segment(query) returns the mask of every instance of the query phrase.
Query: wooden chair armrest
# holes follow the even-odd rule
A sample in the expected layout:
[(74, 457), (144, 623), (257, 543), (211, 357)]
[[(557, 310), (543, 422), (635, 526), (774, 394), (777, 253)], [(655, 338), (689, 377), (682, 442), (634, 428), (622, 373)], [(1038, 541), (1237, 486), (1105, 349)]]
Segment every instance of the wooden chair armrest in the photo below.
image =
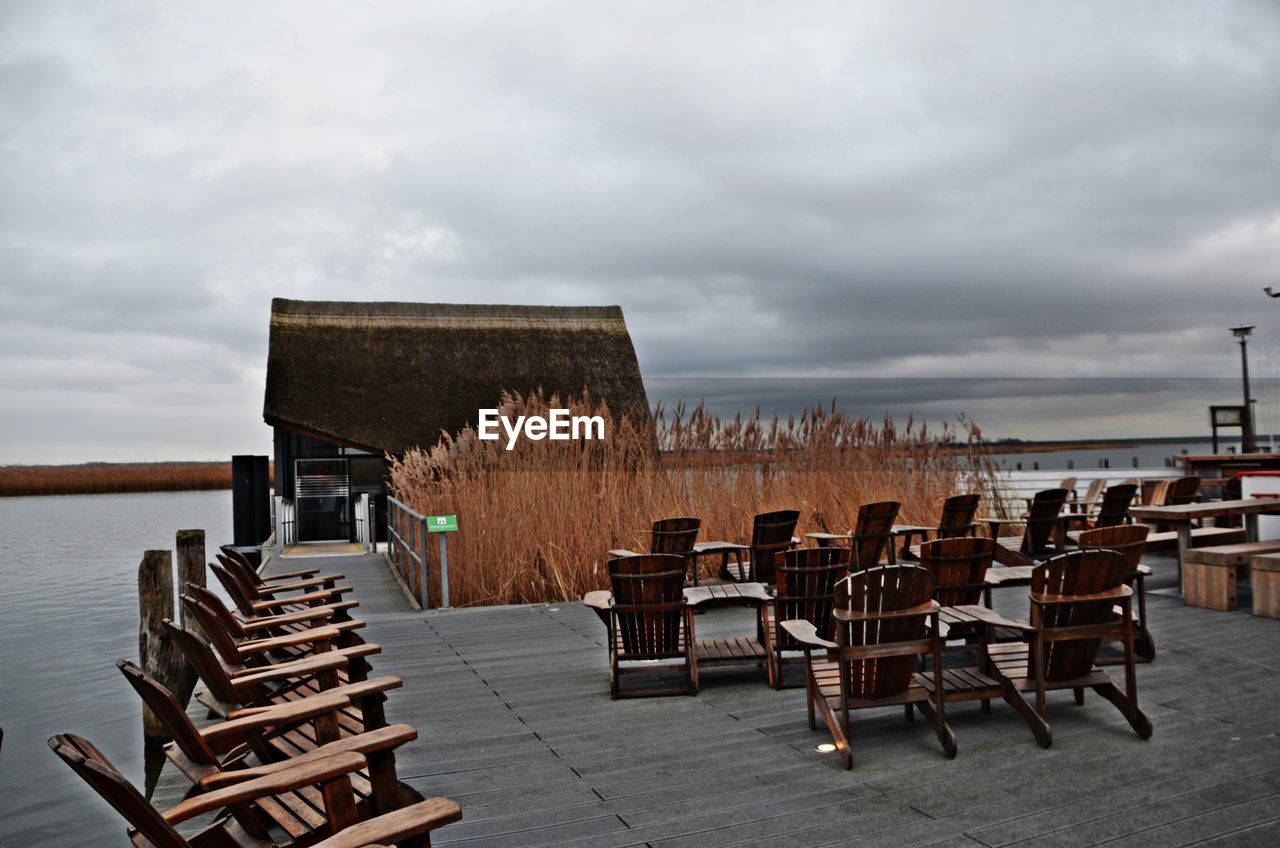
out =
[(841, 609), (837, 608), (832, 611), (833, 618), (843, 621), (876, 621), (897, 618), (905, 618), (929, 614), (940, 610), (940, 605), (936, 602), (931, 600), (922, 604), (902, 610), (865, 612), (856, 610)]
[[(401, 687), (403, 683), (399, 676), (385, 675), (376, 678), (340, 685), (324, 691), (324, 695), (344, 696), (354, 703), (368, 696), (381, 693)], [(242, 717), (256, 715), (276, 709), (274, 706), (250, 707), (234, 710), (228, 713), (228, 719), (237, 719)]]
[(1025, 621), (1007, 619), (989, 608), (979, 605), (960, 605), (952, 608), (957, 611), (990, 626), (1011, 628), (1029, 632), (1035, 630)]
[(312, 590), (325, 587), (326, 584), (334, 583), (344, 577), (339, 574), (285, 583), (270, 583), (257, 587), (259, 594), (266, 595), (273, 595), (280, 592), (307, 590)]
[(1132, 596), (1133, 590), (1128, 586), (1123, 584), (1113, 589), (1098, 593), (1066, 596), (1062, 595), (1038, 593), (1031, 592), (1030, 597), (1032, 602), (1038, 605), (1045, 606), (1058, 605), (1077, 602), (1096, 602), (1119, 599)]
[(277, 650), (282, 648), (303, 645), (309, 645), (319, 642), (332, 642), (341, 637), (341, 631), (337, 627), (329, 626), (324, 626), (284, 634), (279, 636), (243, 641), (237, 647), (241, 654), (255, 655)]
[(274, 581), (288, 579), (306, 579), (311, 577), (319, 572), (320, 568), (308, 568), (287, 572), (275, 573), (271, 575), (258, 575), (264, 581)]
[(166, 812), (163, 817), (171, 824), (177, 824), (204, 813), (228, 806), (250, 802), (324, 782), (363, 769), (366, 764), (365, 756), (355, 752), (347, 752), (297, 766), (189, 798)]
[(279, 599), (269, 599), (259, 600), (251, 604), (254, 610), (266, 610), (279, 609), (290, 605), (307, 604), (341, 598), (342, 594), (352, 592), (351, 586), (343, 586), (330, 590), (325, 590)]
[(347, 828), (323, 841), (314, 844), (311, 848), (365, 848), (382, 843), (398, 843), (411, 837), (423, 834), (462, 819), (462, 811), (458, 804), (448, 799), (436, 797), (374, 818)]
[(611, 592), (607, 590), (595, 590), (586, 593), (583, 597), (583, 602), (587, 607), (600, 610), (608, 610), (611, 606), (613, 597)]
[(208, 775), (197, 782), (203, 791), (210, 791), (260, 777), (350, 751), (366, 755), (380, 751), (396, 748), (418, 738), (418, 731), (408, 724), (395, 724), (352, 736), (326, 744), (300, 755), (287, 759), (250, 768), (221, 771)]
[(801, 619), (794, 619), (781, 622), (781, 627), (790, 635), (800, 643), (819, 648), (830, 649), (838, 649), (837, 643), (821, 638), (817, 633), (816, 627), (812, 622)]
[(242, 622), (243, 629), (248, 633), (282, 627), (287, 625), (317, 621), (327, 621), (333, 617), (335, 611), (329, 606), (318, 606), (292, 613), (252, 618)]
[(200, 731), (201, 736), (211, 745), (229, 737), (237, 737), (248, 731), (295, 723), (339, 710), (351, 705), (351, 699), (345, 695), (327, 691), (316, 695), (260, 709), (250, 714), (206, 727)]
[(306, 676), (325, 671), (341, 669), (347, 667), (347, 657), (336, 651), (326, 651), (299, 660), (262, 667), (245, 669), (233, 675), (231, 683), (238, 689), (262, 683)]

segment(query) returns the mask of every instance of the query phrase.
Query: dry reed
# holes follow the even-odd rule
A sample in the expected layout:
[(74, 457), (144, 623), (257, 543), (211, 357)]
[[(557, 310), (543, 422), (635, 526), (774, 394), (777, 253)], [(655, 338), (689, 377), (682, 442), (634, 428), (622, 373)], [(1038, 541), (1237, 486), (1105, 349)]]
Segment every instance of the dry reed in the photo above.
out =
[(455, 606), (575, 600), (588, 590), (607, 586), (606, 551), (612, 548), (646, 549), (653, 519), (685, 515), (702, 519), (700, 538), (748, 541), (753, 514), (790, 507), (802, 513), (797, 531), (846, 531), (860, 504), (884, 499), (902, 502), (901, 522), (934, 525), (942, 498), (962, 490), (991, 494), (995, 466), (976, 426), (964, 420), (935, 432), (911, 419), (901, 428), (888, 419), (879, 425), (818, 405), (787, 421), (753, 416), (721, 419), (700, 406), (662, 411), (642, 426), (613, 418), (604, 405), (535, 396), (504, 396), (500, 410), (505, 416), (544, 415), (551, 406), (606, 418), (606, 439), (597, 441), (520, 441), (508, 452), (503, 441), (481, 441), (470, 428), (428, 450), (413, 449), (391, 467), (393, 495), (421, 514), (457, 513), (460, 531), (450, 538), (450, 588)]
[(229, 489), (231, 485), (231, 465), (225, 462), (167, 462), (163, 463), (100, 463), (54, 466), (0, 466), (0, 496), (56, 495)]

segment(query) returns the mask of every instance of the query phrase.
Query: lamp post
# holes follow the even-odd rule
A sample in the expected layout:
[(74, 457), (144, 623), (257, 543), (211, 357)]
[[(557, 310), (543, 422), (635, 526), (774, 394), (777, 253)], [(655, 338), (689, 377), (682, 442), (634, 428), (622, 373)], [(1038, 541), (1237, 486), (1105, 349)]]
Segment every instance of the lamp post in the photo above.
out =
[(1256, 452), (1252, 403), (1249, 382), (1247, 355), (1247, 339), (1254, 329), (1254, 325), (1241, 325), (1231, 328), (1232, 333), (1239, 340), (1241, 351), (1244, 408), (1243, 417), (1242, 453), (1251, 453)]

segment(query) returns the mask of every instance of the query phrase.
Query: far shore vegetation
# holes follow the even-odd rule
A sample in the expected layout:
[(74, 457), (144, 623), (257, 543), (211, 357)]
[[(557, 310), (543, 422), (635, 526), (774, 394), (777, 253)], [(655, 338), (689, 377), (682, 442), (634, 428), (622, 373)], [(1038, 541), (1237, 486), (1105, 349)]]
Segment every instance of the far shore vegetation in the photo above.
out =
[(231, 462), (189, 462), (111, 463), (95, 462), (75, 465), (14, 465), (0, 466), (0, 497), (47, 495), (96, 494), (168, 491), (186, 491), (231, 489)]

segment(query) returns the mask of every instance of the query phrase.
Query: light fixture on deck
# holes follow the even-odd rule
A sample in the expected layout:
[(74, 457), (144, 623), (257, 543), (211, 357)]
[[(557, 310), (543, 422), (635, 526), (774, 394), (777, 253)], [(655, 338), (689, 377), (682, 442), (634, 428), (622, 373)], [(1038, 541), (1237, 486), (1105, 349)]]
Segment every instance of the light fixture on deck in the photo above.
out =
[(815, 750), (820, 753), (829, 753), (837, 750), (837, 746), (832, 743), (821, 743), (816, 746)]

